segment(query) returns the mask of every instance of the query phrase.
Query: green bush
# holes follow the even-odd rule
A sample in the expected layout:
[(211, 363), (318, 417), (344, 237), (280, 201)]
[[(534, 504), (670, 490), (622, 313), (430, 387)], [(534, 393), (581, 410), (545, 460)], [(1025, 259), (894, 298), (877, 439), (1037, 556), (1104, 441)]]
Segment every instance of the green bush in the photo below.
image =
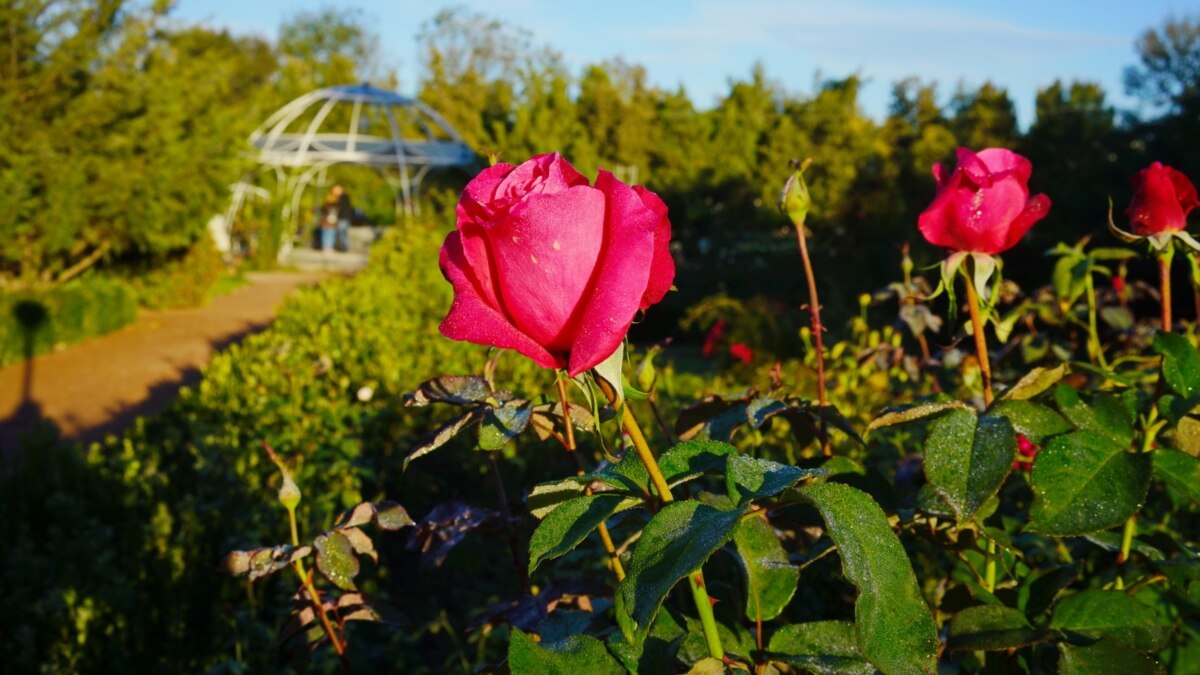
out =
[(137, 296), (128, 284), (118, 279), (99, 276), (90, 276), (49, 290), (20, 292), (0, 298), (0, 366), (15, 363), (29, 356), (48, 352), (60, 345), (72, 344), (86, 338), (111, 332), (131, 323), (137, 316)]
[(225, 265), (218, 250), (208, 236), (202, 236), (189, 248), (154, 267), (129, 269), (129, 282), (136, 294), (140, 305), (149, 309), (172, 309), (196, 307), (203, 304), (209, 296), (211, 290), (225, 271)]
[[(261, 449), (264, 440), (292, 463), (305, 498), (299, 510), (309, 529), (326, 526), (340, 510), (362, 499), (394, 498), (419, 515), (455, 491), (449, 484), (488, 468), (482, 454), (451, 447), (401, 473), (402, 458), (437, 421), (428, 409), (404, 408), (403, 394), (437, 373), (478, 371), (487, 357), (484, 349), (441, 339), (436, 327), (451, 297), (434, 261), (444, 233), (437, 227), (418, 225), (394, 230), (374, 249), (371, 267), (354, 278), (334, 278), (291, 298), (272, 327), (215, 356), (198, 387), (185, 390), (165, 414), (139, 422), (121, 437), (83, 449), (59, 444), (50, 436), (28, 440), (20, 466), (0, 484), (0, 540), (13, 542), (0, 569), (0, 640), (14, 672), (270, 672), (280, 662), (270, 643), (283, 617), (273, 608), (291, 592), (288, 579), (254, 584), (252, 597), (271, 599), (246, 607), (246, 589), (217, 571), (217, 563), (229, 549), (273, 542), (286, 532), (286, 520), (273, 498), (279, 476)], [(387, 546), (402, 562), (380, 562), (394, 576), (365, 582), (364, 588), (393, 598), (424, 583), (415, 565), (407, 576), (393, 571), (416, 557), (394, 541)], [(366, 640), (354, 663), (397, 665), (397, 658), (418, 659), (422, 650), (403, 646), (412, 636), (378, 641), (380, 654), (372, 656)], [(510, 355), (500, 361), (504, 381), (539, 390), (544, 371)], [(428, 599), (413, 600), (420, 622), (436, 622), (441, 608)], [(424, 663), (425, 672), (446, 672), (439, 663)], [(400, 668), (405, 672), (421, 672), (420, 661)]]

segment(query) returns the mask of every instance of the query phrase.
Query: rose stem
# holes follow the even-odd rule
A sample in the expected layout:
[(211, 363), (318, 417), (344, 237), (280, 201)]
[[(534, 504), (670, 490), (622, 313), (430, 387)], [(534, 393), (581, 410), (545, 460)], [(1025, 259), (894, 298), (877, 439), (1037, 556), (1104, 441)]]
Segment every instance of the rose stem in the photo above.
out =
[(1090, 270), (1085, 274), (1085, 283), (1088, 306), (1089, 334), (1089, 357), (1094, 358), (1101, 367), (1107, 369), (1107, 364), (1099, 338), (1097, 324), (1097, 310), (1095, 289), (1092, 274)]
[[(291, 563), (303, 586), (308, 593), (315, 611), (321, 622), (322, 626), (342, 664), (344, 672), (350, 673), (351, 671), (345, 644), (338, 636), (325, 610), (318, 590), (315, 586), (301, 559), (297, 559)], [(298, 531), (294, 506), (287, 508), (293, 548), (299, 546)]]
[[(621, 409), (623, 428), (629, 436), (639, 457), (642, 461), (663, 503), (674, 502), (673, 496), (658, 464), (649, 447), (638, 423), (627, 405), (618, 405), (616, 393), (611, 385), (601, 377), (596, 377), (601, 389), (612, 405)], [(724, 651), (721, 643), (712, 609), (712, 604), (707, 592), (702, 570), (699, 568), (687, 576), (698, 614), (701, 620), (710, 656), (720, 660), (724, 660)]]
[[(571, 416), (569, 400), (566, 385), (566, 379), (561, 374), (556, 379), (557, 388), (562, 407), (565, 430), (565, 448), (575, 463), (577, 476), (585, 473), (582, 461), (578, 454)], [(611, 568), (618, 581), (624, 580), (625, 572), (618, 556), (611, 536), (605, 523), (601, 522), (598, 527), (598, 532), (609, 560)], [(590, 485), (584, 488), (587, 495), (591, 495), (593, 492)]]
[[(1124, 589), (1124, 584), (1122, 571), (1129, 558), (1132, 542), (1137, 530), (1137, 515), (1136, 513), (1126, 521), (1123, 529), (1121, 549), (1117, 557), (1118, 571), (1114, 586), (1118, 589)], [(1146, 424), (1148, 428), (1143, 437), (1140, 449), (1142, 453), (1150, 452), (1153, 448), (1159, 426), (1154, 426), (1153, 423), (1157, 416), (1157, 410), (1152, 407)]]
[[(1170, 269), (1174, 251), (1171, 243), (1158, 254), (1160, 274), (1161, 316), (1161, 331), (1167, 333), (1172, 332)], [(1126, 521), (1123, 530), (1121, 550), (1118, 554), (1117, 561), (1119, 570), (1123, 569), (1128, 559), (1133, 538), (1136, 534), (1137, 520), (1136, 513)], [(1142, 452), (1149, 451), (1153, 439), (1149, 435), (1143, 442)], [(1122, 576), (1119, 571), (1115, 584), (1118, 589), (1125, 587)]]
[(816, 282), (806, 243), (806, 237), (804, 233), (804, 222), (796, 223), (797, 239), (805, 271), (809, 292), (809, 305), (812, 329), (815, 339), (815, 348), (817, 355), (819, 419), (820, 434), (823, 455), (827, 457), (832, 455), (829, 441), (825, 415), (827, 403), (824, 356), (823, 347), (823, 328), (820, 315), (820, 307)]
[(510, 552), (518, 577), (522, 596), (529, 591), (528, 567), (523, 563), (515, 531), (512, 524), (512, 519), (506, 493), (498, 464), (495, 457), (496, 452), (488, 452), (488, 456), (494, 478), (502, 514), (505, 524)]
[(1195, 251), (1190, 251), (1187, 257), (1191, 268), (1191, 276), (1194, 304), (1196, 325), (1200, 327), (1200, 258)]
[(1173, 244), (1168, 244), (1158, 255), (1160, 275), (1161, 310), (1162, 324), (1160, 329), (1164, 332), (1172, 332), (1172, 320), (1171, 307), (1172, 303), (1171, 290), (1170, 268), (1174, 252)]
[[(993, 395), (990, 363), (979, 305), (979, 300), (971, 274), (964, 273), (966, 285), (968, 309), (972, 326), (978, 361), (983, 380), (985, 405), (990, 406), (993, 400)], [(994, 592), (996, 580), (996, 548), (995, 541), (989, 538), (987, 544), (987, 555), (985, 569), (985, 584), (988, 592)]]

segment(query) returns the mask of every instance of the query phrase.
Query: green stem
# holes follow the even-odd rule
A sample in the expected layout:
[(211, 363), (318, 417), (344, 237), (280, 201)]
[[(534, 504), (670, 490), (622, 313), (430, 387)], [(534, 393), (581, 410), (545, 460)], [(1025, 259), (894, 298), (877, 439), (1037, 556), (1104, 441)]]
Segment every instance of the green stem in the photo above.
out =
[(1086, 291), (1088, 304), (1089, 356), (1097, 362), (1103, 368), (1108, 368), (1098, 333), (1096, 299), (1092, 274), (1088, 272), (1085, 276)]
[(700, 616), (707, 645), (711, 657), (724, 660), (724, 652), (713, 613), (711, 600), (707, 593), (702, 573), (698, 570), (688, 576), (689, 583), (697, 610)]
[(803, 221), (796, 223), (797, 238), (809, 290), (809, 307), (812, 331), (814, 336), (817, 361), (817, 381), (819, 410), (818, 419), (818, 430), (822, 447), (822, 454), (827, 457), (832, 456), (825, 415), (827, 400), (824, 353), (823, 348), (823, 326), (821, 320), (819, 300), (815, 277), (807, 247)]
[[(979, 304), (979, 299), (970, 273), (965, 273), (968, 306), (979, 365), (983, 379), (985, 404), (990, 406), (994, 398), (991, 373), (990, 362)], [(996, 584), (996, 546), (994, 540), (988, 539), (987, 554), (985, 566), (985, 584), (988, 592), (994, 592)]]
[(1173, 242), (1158, 253), (1158, 258), (1160, 273), (1161, 313), (1162, 323), (1161, 328), (1163, 332), (1172, 332), (1172, 303), (1170, 269), (1174, 251)]
[(992, 379), (989, 356), (986, 344), (986, 339), (979, 304), (979, 299), (970, 273), (964, 273), (967, 293), (968, 309), (972, 326), (978, 361), (982, 376), (983, 382), (985, 404), (990, 406), (993, 400)]
[[(578, 453), (574, 434), (565, 374), (560, 372), (556, 379), (558, 392), (563, 412), (565, 448), (572, 457), (576, 465), (577, 475), (584, 475), (585, 471)], [(608, 558), (609, 564), (618, 582), (624, 580), (625, 572), (606, 524), (602, 521), (598, 526), (597, 530)], [(586, 486), (585, 492), (588, 496), (593, 494), (592, 486)]]
[[(674, 501), (671, 491), (636, 419), (632, 414), (628, 405), (619, 406), (622, 410), (622, 425), (634, 446), (659, 494), (661, 501), (666, 504)], [(702, 570), (699, 568), (687, 576), (698, 614), (702, 623), (710, 656), (719, 660), (724, 660), (724, 651), (719, 637), (710, 599), (707, 592)], [(596, 377), (601, 389), (612, 405), (618, 406), (616, 394), (611, 385), (602, 378)]]
[(1124, 566), (1128, 560), (1132, 542), (1137, 530), (1137, 515), (1135, 514), (1126, 521), (1123, 531), (1121, 548), (1117, 560), (1119, 570), (1116, 578), (1115, 585), (1119, 590), (1124, 588), (1123, 573)]
[[(303, 586), (308, 593), (314, 609), (332, 646), (342, 662), (344, 671), (350, 673), (350, 668), (348, 658), (346, 654), (346, 646), (335, 630), (324, 608), (320, 595), (302, 561), (298, 559), (293, 562), (293, 567)], [(287, 509), (293, 546), (299, 546), (298, 530), (294, 507)]]

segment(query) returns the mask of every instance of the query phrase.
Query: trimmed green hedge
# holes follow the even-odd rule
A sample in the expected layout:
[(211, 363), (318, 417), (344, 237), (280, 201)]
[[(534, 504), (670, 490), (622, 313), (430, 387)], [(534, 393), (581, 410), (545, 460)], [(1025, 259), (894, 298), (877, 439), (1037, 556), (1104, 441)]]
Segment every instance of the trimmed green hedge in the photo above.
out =
[(0, 298), (0, 366), (16, 363), (26, 358), (30, 352), (35, 355), (51, 351), (58, 345), (76, 343), (86, 338), (111, 332), (131, 323), (136, 317), (138, 303), (134, 290), (124, 281), (109, 277), (93, 276), (44, 291), (19, 292)]

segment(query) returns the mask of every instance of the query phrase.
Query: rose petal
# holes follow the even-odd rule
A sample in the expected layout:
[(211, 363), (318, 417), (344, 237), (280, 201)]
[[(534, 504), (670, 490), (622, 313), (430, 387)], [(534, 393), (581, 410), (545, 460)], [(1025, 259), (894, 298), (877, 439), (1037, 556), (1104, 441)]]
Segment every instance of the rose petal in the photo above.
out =
[(1034, 224), (1046, 216), (1051, 206), (1051, 201), (1045, 194), (1039, 194), (1034, 196), (1029, 200), (1024, 209), (1014, 221), (1010, 227), (1003, 247), (997, 253), (1007, 250), (1019, 242)]
[(511, 204), (498, 204), (494, 198), (497, 186), (517, 167), (503, 163), (498, 163), (483, 170), (470, 181), (464, 189), (456, 209), (457, 222), (460, 228), (466, 223), (475, 223), (484, 225), (496, 219), (499, 210), (501, 217)]
[(459, 232), (451, 232), (447, 237), (440, 252), (439, 263), (444, 276), (454, 287), (454, 298), (449, 311), (439, 327), (441, 333), (451, 339), (515, 350), (545, 368), (561, 368), (566, 365), (565, 361), (554, 356), (532, 339), (517, 329), (498, 308), (490, 305), (483, 300), (472, 277), (472, 269), (465, 258)]
[(570, 188), (563, 192), (537, 194), (527, 197), (510, 211), (509, 217), (487, 231), (489, 248), (496, 271), (495, 280), (507, 314), (521, 331), (553, 353), (564, 353), (570, 349), (574, 332), (571, 319), (577, 312), (590, 284), (604, 245), (605, 227), (605, 195), (593, 188), (585, 185)]
[(974, 152), (968, 148), (960, 147), (956, 151), (956, 157), (957, 165), (954, 172), (962, 174), (967, 180), (977, 186), (983, 186), (991, 183), (991, 171), (987, 164)]
[(596, 273), (595, 281), (581, 313), (574, 343), (571, 347), (569, 374), (573, 377), (598, 364), (614, 352), (624, 338), (646, 292), (654, 253), (655, 234), (661, 219), (632, 188), (619, 181), (609, 172), (600, 169), (595, 185), (607, 197), (605, 246)]
[(1185, 218), (1190, 211), (1200, 205), (1200, 199), (1198, 199), (1197, 190), (1190, 180), (1181, 172), (1171, 167), (1165, 167), (1169, 172), (1170, 178), (1175, 190), (1176, 198), (1183, 212)]
[(1007, 176), (1013, 176), (1023, 184), (1027, 184), (1032, 172), (1032, 164), (1023, 156), (1004, 148), (988, 148), (981, 151), (976, 155), (987, 167), (994, 180)]
[(642, 200), (644, 204), (658, 215), (659, 221), (654, 233), (654, 254), (652, 260), (648, 285), (640, 303), (640, 309), (646, 309), (660, 301), (670, 289), (675, 275), (675, 264), (670, 251), (671, 226), (668, 216), (667, 205), (654, 193), (641, 186), (636, 186), (632, 188)]
[(532, 194), (557, 194), (570, 188), (588, 184), (587, 179), (576, 170), (557, 153), (550, 153), (536, 156), (516, 167), (496, 188), (496, 199), (514, 204)]

